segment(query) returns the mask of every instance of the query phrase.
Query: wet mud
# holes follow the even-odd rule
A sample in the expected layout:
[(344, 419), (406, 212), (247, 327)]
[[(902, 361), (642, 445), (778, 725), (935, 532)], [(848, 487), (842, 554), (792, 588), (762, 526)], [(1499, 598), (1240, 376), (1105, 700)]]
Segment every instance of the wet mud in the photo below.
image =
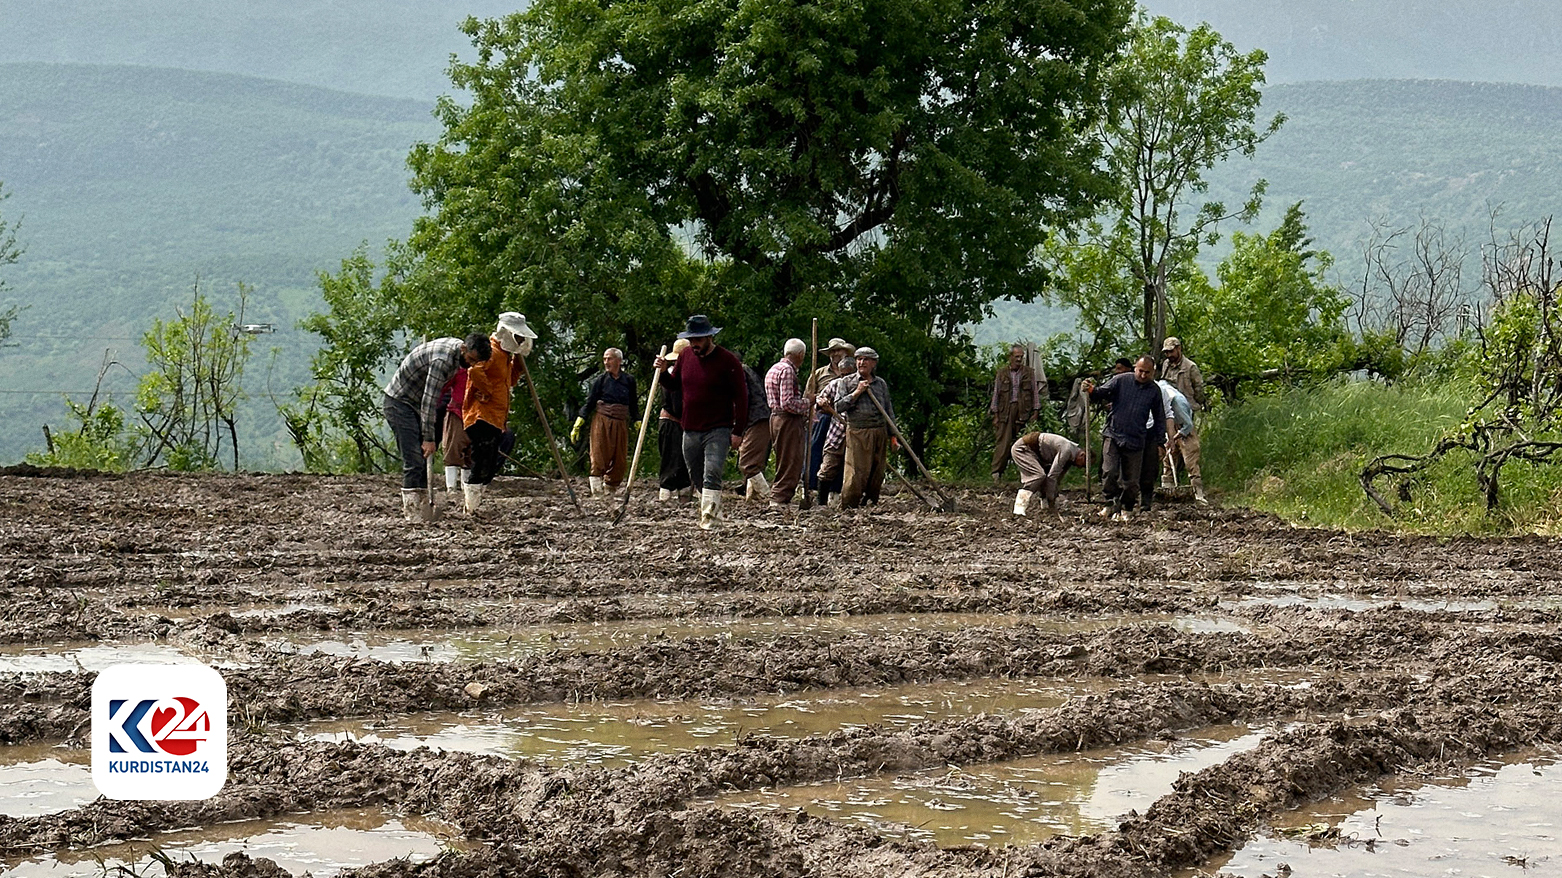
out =
[[(1298, 807), (1369, 785), (1453, 776), (1507, 754), (1562, 745), (1562, 602), (1555, 594), (1562, 544), (1542, 539), (1442, 539), (1301, 529), (1246, 511), (1166, 503), (1152, 520), (1108, 524), (1079, 496), (1067, 497), (1062, 517), (1012, 519), (1006, 492), (965, 490), (958, 514), (935, 513), (900, 495), (867, 512), (774, 513), (730, 499), (723, 529), (698, 532), (691, 509), (637, 491), (625, 523), (611, 528), (603, 503), (581, 518), (554, 484), (520, 479), (497, 482), (480, 518), (451, 515), (429, 527), (400, 521), (397, 485), (379, 477), (127, 475), (12, 470), (0, 476), (0, 699), (0, 769), (48, 785), (48, 770), (79, 784), (97, 656), (171, 653), (222, 666), (230, 700), (230, 781), (218, 796), (199, 802), (124, 802), (56, 792), (51, 805), (0, 807), (0, 870), (182, 829), (364, 809), (451, 826), (461, 841), (415, 861), (388, 856), (355, 874), (394, 876), (1136, 875), (1214, 868)], [(722, 798), (826, 781), (874, 783), (1109, 748), (1171, 748), (1213, 726), (1266, 728), (1264, 739), (1151, 792), (1123, 817), (980, 845), (877, 828), (793, 808), (731, 809)], [(502, 755), (319, 739), (299, 730), (348, 723), (394, 727), (435, 710), (478, 723), (538, 708), (604, 717), (604, 706), (634, 700), (720, 699), (739, 709), (788, 698), (843, 697), (923, 684), (981, 686), (1006, 680), (1067, 693), (1029, 708), (997, 700), (985, 711), (923, 709), (885, 722), (822, 721), (772, 735), (759, 725), (643, 749), (630, 760), (574, 760), (523, 749)], [(172, 863), (172, 875), (225, 876), (294, 874), (255, 849)], [(809, 617), (866, 617), (811, 625)]]

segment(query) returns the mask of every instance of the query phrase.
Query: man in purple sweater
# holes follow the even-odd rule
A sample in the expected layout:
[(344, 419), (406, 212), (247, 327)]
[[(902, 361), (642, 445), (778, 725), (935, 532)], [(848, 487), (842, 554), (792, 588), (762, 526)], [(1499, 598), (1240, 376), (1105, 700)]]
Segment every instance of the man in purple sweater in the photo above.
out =
[[(667, 373), (663, 380), (670, 393), (680, 393), (682, 402), (683, 455), (693, 484), (701, 487), (699, 527), (710, 530), (720, 519), (722, 481), (728, 449), (739, 447), (748, 419), (748, 391), (741, 363), (735, 355), (714, 343), (714, 336), (721, 331), (702, 314), (689, 317), (686, 330), (677, 337), (689, 340), (689, 347), (678, 356), (675, 368)], [(660, 357), (656, 360), (656, 368), (665, 370), (670, 362)]]

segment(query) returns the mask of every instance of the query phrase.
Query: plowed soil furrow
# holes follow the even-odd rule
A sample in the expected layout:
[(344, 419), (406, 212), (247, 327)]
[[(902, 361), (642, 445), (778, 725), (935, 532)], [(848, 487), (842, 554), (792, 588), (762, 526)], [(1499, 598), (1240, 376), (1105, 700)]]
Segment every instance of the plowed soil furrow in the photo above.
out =
[[(429, 526), (401, 522), (396, 484), (387, 477), (141, 474), (104, 476), (14, 468), (0, 474), (0, 644), (54, 652), (78, 642), (148, 639), (246, 666), (223, 671), (231, 700), (230, 781), (220, 795), (196, 803), (104, 801), (37, 818), (0, 818), (0, 857), (30, 854), (239, 819), (376, 805), (444, 818), (484, 846), (419, 864), (393, 860), (359, 871), (370, 876), (877, 876), (1164, 876), (1232, 848), (1281, 810), (1393, 774), (1441, 773), (1519, 748), (1562, 745), (1562, 599), (1556, 594), (1562, 542), (1548, 539), (1443, 539), (1298, 528), (1246, 511), (1167, 504), (1149, 521), (1109, 524), (1073, 495), (1063, 517), (1011, 518), (1007, 491), (962, 490), (960, 514), (933, 513), (900, 495), (869, 511), (779, 515), (733, 500), (723, 529), (699, 532), (690, 509), (637, 493), (624, 526), (609, 528), (601, 503), (581, 518), (554, 484), (516, 478), (497, 482), (478, 521), (456, 514)], [(844, 728), (804, 737), (741, 736), (734, 744), (650, 755), (626, 767), (554, 766), (463, 754), (297, 739), (276, 725), (316, 719), (393, 717), (438, 710), (489, 713), (534, 702), (711, 696), (739, 701), (782, 692), (864, 692), (895, 683), (999, 679), (1116, 679), (1106, 690), (1045, 711), (935, 718), (902, 727)], [(1145, 741), (1232, 721), (1277, 729), (1262, 745), (1195, 774), (1116, 831), (1019, 847), (940, 850), (801, 813), (732, 812), (700, 803), (725, 791), (989, 762)], [(512, 661), (390, 662), (291, 652), (268, 643), (310, 632), (404, 632), (428, 642), (442, 631), (664, 619), (678, 634), (539, 650)], [(0, 674), (0, 742), (86, 742), (93, 672)], [(809, 628), (759, 636), (679, 636), (703, 617), (790, 617), (840, 613), (882, 617), (874, 630)], [(240, 854), (220, 864), (177, 864), (172, 875), (281, 876)], [(1199, 613), (1239, 620), (1246, 630), (1200, 633), (1143, 617)], [(1015, 614), (1015, 624), (930, 625), (905, 614)], [(1234, 682), (1231, 675), (1276, 669), (1295, 671), (1302, 685)]]

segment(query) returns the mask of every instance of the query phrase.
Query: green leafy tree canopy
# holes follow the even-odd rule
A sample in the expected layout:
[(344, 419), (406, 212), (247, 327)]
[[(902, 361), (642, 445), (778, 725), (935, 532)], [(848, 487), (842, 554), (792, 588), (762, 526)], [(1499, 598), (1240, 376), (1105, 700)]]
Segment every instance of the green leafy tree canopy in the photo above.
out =
[(1106, 120), (1098, 131), (1106, 146), (1109, 168), (1120, 185), (1105, 244), (1120, 257), (1142, 290), (1142, 336), (1146, 348), (1157, 349), (1166, 334), (1166, 293), (1172, 272), (1190, 262), (1200, 246), (1214, 243), (1218, 222), (1234, 218), (1250, 221), (1257, 214), (1266, 184), (1261, 180), (1254, 185), (1246, 203), (1232, 210), (1220, 201), (1198, 202), (1208, 187), (1205, 174), (1232, 156), (1248, 156), (1285, 122), (1280, 114), (1261, 124), (1257, 119), (1267, 55), (1259, 49), (1243, 54), (1205, 23), (1190, 30), (1164, 17), (1140, 16), (1127, 51), (1112, 71), (1113, 86), (1122, 97), (1123, 112)]
[(477, 60), (452, 66), (452, 81), (472, 94), (470, 105), (442, 101), (443, 139), (416, 147), (410, 161), (432, 214), (416, 228), (411, 244), (429, 263), (425, 276), (444, 315), (520, 310), (541, 324), (540, 362), (565, 356), (559, 372), (586, 373), (608, 343), (647, 359), (691, 311), (706, 311), (728, 327), (722, 340), (755, 358), (774, 354), (815, 315), (831, 320), (826, 331), (888, 348), (886, 363), (913, 361), (896, 390), (929, 401), (942, 392), (965, 326), (985, 316), (1000, 296), (1033, 301), (1044, 277), (1034, 252), (1054, 228), (1092, 214), (1110, 190), (1090, 130), (1106, 107), (1105, 73), (1121, 45), (1133, 10), (1125, 0), (999, 0), (974, 6), (940, 0), (781, 0), (542, 0), (501, 20), (467, 22)]

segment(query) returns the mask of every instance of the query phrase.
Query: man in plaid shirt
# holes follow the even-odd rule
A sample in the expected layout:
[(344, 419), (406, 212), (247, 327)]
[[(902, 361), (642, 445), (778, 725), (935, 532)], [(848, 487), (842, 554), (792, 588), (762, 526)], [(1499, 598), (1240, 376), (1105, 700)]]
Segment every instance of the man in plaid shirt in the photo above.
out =
[(777, 463), (775, 479), (770, 498), (770, 507), (783, 507), (791, 502), (803, 471), (804, 463), (805, 421), (812, 408), (812, 399), (801, 392), (798, 371), (806, 352), (806, 345), (801, 339), (791, 338), (784, 344), (784, 356), (768, 370), (764, 383), (765, 394), (771, 411), (770, 425)]
[(487, 335), (475, 332), (464, 340), (450, 337), (437, 339), (418, 345), (404, 358), (384, 391), (383, 410), (396, 441), (403, 465), (402, 506), (407, 521), (431, 520), (433, 515), (427, 496), (427, 478), (425, 460), (434, 453), (438, 435), (437, 424), (442, 390), (461, 364), (472, 366), (490, 359), (492, 345)]

